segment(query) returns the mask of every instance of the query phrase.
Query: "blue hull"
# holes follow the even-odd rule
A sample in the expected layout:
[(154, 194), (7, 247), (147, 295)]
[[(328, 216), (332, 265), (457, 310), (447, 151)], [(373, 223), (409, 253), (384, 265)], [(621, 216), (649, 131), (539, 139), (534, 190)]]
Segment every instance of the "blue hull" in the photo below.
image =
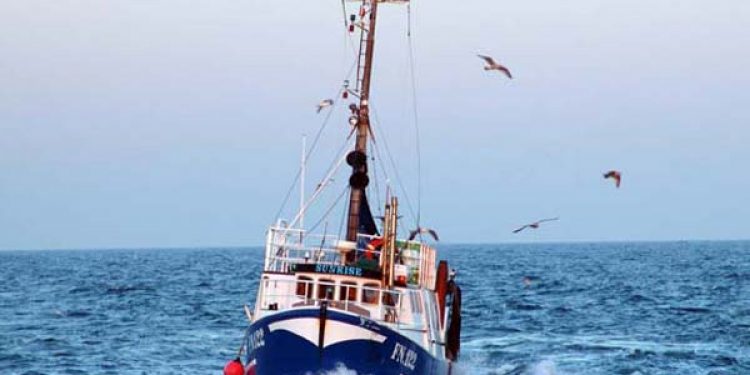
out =
[(450, 375), (451, 364), (447, 361), (436, 358), (417, 344), (393, 330), (373, 321), (331, 310), (326, 312), (324, 329), (320, 327), (320, 308), (311, 308), (283, 311), (255, 322), (249, 327), (245, 345), (247, 374), (264, 375), (315, 375), (343, 368), (355, 371), (359, 375)]

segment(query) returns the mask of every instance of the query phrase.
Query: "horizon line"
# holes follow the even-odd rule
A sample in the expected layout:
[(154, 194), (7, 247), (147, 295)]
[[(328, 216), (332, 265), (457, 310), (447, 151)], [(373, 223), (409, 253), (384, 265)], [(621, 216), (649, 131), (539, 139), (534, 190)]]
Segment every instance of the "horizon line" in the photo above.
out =
[[(476, 242), (438, 242), (435, 247), (448, 246), (476, 246), (499, 245), (526, 245), (549, 244), (590, 244), (655, 243), (667, 243), (690, 242), (704, 243), (709, 242), (750, 242), (750, 238), (742, 239), (670, 239), (648, 240), (528, 240), (510, 241), (488, 242), (484, 241)], [(109, 251), (134, 250), (138, 251), (151, 250), (193, 250), (246, 249), (261, 249), (266, 245), (260, 244), (255, 245), (190, 245), (168, 246), (141, 246), (125, 247), (121, 246), (103, 247), (65, 247), (43, 248), (4, 248), (0, 247), (0, 252), (49, 251)]]

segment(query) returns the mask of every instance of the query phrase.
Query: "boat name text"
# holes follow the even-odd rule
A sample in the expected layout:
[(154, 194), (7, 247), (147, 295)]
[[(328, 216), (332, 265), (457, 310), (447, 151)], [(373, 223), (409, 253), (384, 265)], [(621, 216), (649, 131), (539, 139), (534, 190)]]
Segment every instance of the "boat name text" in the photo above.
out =
[(315, 273), (322, 273), (339, 275), (350, 276), (362, 276), (363, 272), (362, 268), (356, 267), (337, 265), (317, 264), (315, 268)]

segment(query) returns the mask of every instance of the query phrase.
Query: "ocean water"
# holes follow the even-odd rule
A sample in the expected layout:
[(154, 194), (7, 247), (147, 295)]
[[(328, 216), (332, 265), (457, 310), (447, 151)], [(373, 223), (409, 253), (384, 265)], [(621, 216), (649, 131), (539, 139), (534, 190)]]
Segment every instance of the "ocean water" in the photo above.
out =
[[(460, 373), (472, 375), (638, 374), (750, 374), (750, 242), (674, 242), (670, 243), (618, 243), (499, 245), (452, 245), (440, 247), (442, 255), (457, 269), (464, 296)], [(246, 322), (241, 306), (253, 300), (262, 261), (261, 248), (240, 249), (28, 251), (0, 252), (0, 374), (220, 374), (223, 366), (238, 350)]]

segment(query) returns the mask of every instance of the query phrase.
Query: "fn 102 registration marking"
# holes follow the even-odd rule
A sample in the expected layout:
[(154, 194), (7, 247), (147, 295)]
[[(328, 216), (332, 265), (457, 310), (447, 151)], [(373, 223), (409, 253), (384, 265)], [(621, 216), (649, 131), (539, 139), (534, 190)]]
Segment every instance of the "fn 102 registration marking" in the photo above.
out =
[(248, 346), (250, 351), (254, 351), (261, 347), (265, 345), (264, 337), (264, 333), (263, 328), (256, 330), (249, 334), (248, 339)]
[(399, 343), (396, 343), (392, 354), (391, 359), (397, 362), (407, 368), (411, 370), (415, 370), (416, 363), (418, 358), (418, 354), (413, 350), (407, 348)]

